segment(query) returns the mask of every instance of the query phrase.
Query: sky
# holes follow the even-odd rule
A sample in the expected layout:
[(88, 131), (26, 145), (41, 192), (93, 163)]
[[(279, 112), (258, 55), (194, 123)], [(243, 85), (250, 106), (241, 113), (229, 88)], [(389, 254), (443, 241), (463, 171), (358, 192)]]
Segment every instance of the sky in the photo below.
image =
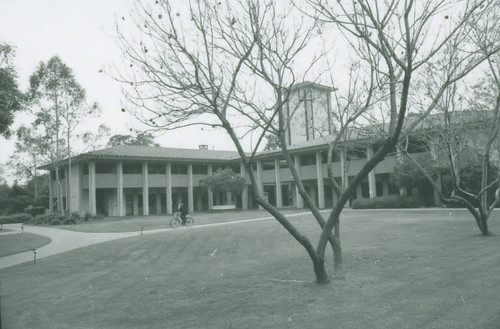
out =
[[(102, 116), (88, 124), (90, 129), (104, 123), (111, 129), (111, 134), (131, 134), (130, 129), (139, 127), (138, 122), (120, 111), (124, 100), (121, 90), (120, 84), (107, 75), (99, 72), (101, 68), (109, 67), (120, 61), (121, 53), (114, 36), (114, 25), (116, 18), (128, 14), (134, 0), (0, 0), (0, 42), (6, 42), (15, 47), (16, 53), (14, 65), (18, 75), (18, 84), (23, 91), (27, 89), (30, 75), (34, 72), (41, 61), (45, 62), (56, 54), (72, 69), (77, 81), (86, 89), (88, 103), (97, 101), (102, 110)], [(196, 148), (201, 144), (208, 144), (210, 148), (221, 150), (234, 150), (232, 143), (223, 131), (202, 131), (200, 127), (168, 132), (156, 138), (161, 146), (169, 147)], [(14, 141), (0, 137), (0, 164), (5, 164), (14, 150)], [(16, 128), (27, 120), (24, 115), (19, 113), (12, 128)]]

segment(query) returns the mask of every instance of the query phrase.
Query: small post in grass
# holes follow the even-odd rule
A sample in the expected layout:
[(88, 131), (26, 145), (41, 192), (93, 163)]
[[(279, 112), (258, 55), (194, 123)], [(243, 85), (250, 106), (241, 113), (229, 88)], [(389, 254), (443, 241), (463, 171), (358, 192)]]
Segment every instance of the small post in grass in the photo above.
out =
[(0, 232), (4, 231), (3, 230), (3, 224), (0, 224)]
[(37, 250), (35, 249), (33, 249), (34, 259), (34, 264), (36, 264), (36, 258)]
[(141, 235), (143, 235), (143, 228), (145, 227), (141, 226)]
[(22, 235), (24, 231), (24, 226), (22, 223), (21, 229), (22, 233), (21, 231)]

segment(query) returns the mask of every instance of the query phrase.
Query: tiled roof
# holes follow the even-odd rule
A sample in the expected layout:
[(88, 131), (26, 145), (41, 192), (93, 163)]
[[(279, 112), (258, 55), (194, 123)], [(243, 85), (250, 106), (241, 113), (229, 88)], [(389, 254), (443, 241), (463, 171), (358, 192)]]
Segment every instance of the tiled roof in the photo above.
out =
[(143, 146), (121, 145), (81, 154), (77, 157), (92, 158), (136, 158), (159, 159), (194, 160), (229, 160), (238, 156), (238, 152), (234, 151), (209, 150), (205, 149), (185, 149), (175, 148), (155, 147)]

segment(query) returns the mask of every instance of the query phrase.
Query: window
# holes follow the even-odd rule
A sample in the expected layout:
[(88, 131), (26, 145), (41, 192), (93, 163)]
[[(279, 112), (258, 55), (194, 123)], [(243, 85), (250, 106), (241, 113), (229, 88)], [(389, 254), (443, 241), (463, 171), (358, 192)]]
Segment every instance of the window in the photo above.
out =
[(262, 162), (262, 170), (273, 170), (275, 169), (275, 165), (274, 161), (270, 162), (269, 161), (265, 162)]
[(124, 163), (123, 166), (123, 173), (126, 174), (142, 174), (142, 164), (140, 163)]
[(165, 175), (166, 173), (166, 166), (165, 164), (157, 163), (151, 163), (149, 164), (148, 165), (148, 174), (160, 174)]
[(192, 166), (193, 174), (205, 175), (208, 174), (208, 166), (205, 164), (196, 164)]
[(302, 166), (315, 165), (316, 163), (315, 154), (313, 153), (311, 154), (301, 155), (300, 158), (300, 165)]
[(187, 174), (187, 165), (183, 164), (172, 164), (171, 167), (171, 174)]
[(101, 174), (116, 173), (116, 163), (106, 163), (96, 162), (95, 167), (96, 174)]
[(84, 165), (83, 163), (81, 167), (82, 169), (82, 174), (84, 175), (88, 175), (89, 173), (89, 165), (88, 163), (84, 163)]

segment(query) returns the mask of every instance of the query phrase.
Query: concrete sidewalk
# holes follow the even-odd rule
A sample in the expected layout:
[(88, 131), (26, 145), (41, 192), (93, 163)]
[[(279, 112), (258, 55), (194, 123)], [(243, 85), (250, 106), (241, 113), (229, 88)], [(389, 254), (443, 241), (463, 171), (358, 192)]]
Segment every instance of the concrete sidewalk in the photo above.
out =
[[(141, 232), (111, 233), (85, 233), (47, 227), (29, 226), (24, 226), (24, 232), (46, 236), (52, 240), (50, 243), (37, 249), (37, 259), (39, 259), (90, 245), (106, 242), (138, 235)], [(0, 269), (28, 262), (33, 260), (34, 256), (32, 251), (29, 251), (21, 253), (7, 256), (0, 258)], [(21, 228), (22, 224), (4, 224), (5, 229), (13, 230), (13, 232), (5, 232), (9, 234), (21, 234)], [(0, 236), (5, 235), (0, 233)]]

